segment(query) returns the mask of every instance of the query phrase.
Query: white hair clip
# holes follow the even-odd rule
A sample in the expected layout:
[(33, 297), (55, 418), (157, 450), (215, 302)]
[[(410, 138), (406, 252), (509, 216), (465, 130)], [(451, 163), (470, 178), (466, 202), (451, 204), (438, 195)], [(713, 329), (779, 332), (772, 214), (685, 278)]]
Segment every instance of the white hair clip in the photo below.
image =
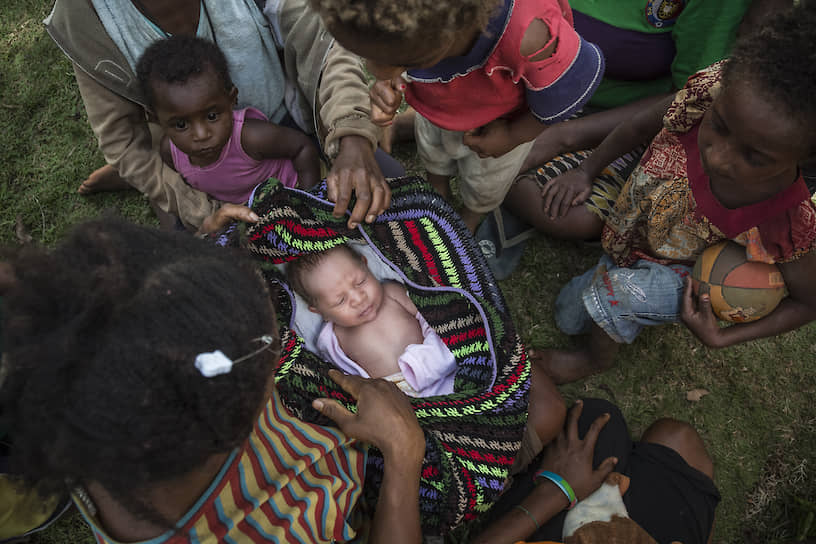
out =
[(233, 360), (226, 356), (222, 351), (218, 350), (198, 354), (195, 359), (195, 366), (202, 375), (209, 378), (223, 374), (229, 373), (234, 365), (250, 358), (267, 349), (275, 344), (275, 337), (269, 335), (266, 335), (253, 339), (254, 342), (262, 342), (264, 345), (252, 352)]

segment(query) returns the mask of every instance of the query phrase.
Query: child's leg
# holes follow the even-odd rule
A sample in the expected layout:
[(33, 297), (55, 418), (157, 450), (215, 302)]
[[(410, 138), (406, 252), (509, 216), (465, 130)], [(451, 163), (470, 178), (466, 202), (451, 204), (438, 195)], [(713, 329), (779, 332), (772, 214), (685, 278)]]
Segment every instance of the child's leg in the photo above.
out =
[(572, 206), (564, 217), (553, 219), (544, 212), (541, 187), (536, 181), (534, 176), (522, 176), (517, 179), (509, 191), (504, 201), (504, 206), (517, 217), (545, 234), (561, 239), (580, 240), (593, 240), (599, 238), (603, 225), (603, 221), (584, 204)]
[(518, 146), (500, 157), (489, 157), (483, 158), (462, 143), (456, 154), (459, 174), (458, 183), (459, 193), (463, 202), (463, 208), (461, 214), (471, 232), (475, 231), (484, 215), (500, 206), (512, 184), (524, 159), (533, 143), (527, 142)]
[(452, 192), (450, 186), (450, 182), (451, 176), (431, 173), (427, 171), (426, 176), (429, 183), (446, 201), (450, 202), (452, 198)]
[(414, 127), (418, 154), (427, 174), (427, 180), (433, 187), (446, 201), (450, 202), (452, 195), (449, 183), (450, 178), (456, 173), (456, 161), (452, 154), (451, 146), (455, 147), (455, 133), (436, 126), (420, 115), (416, 114)]
[(565, 402), (552, 379), (534, 364), (531, 367), (531, 385), (528, 412), (528, 424), (534, 428), (542, 446), (546, 445), (557, 437), (564, 426), (567, 410)]
[(538, 455), (546, 445), (556, 438), (563, 428), (566, 416), (566, 406), (560, 393), (551, 379), (534, 364), (531, 364), (531, 381), (529, 397), (527, 426), (521, 448), (511, 470), (511, 474), (518, 473)]
[(668, 418), (661, 418), (654, 422), (642, 435), (641, 441), (660, 444), (674, 450), (692, 467), (698, 470), (710, 478), (714, 479), (714, 468), (712, 459), (708, 453), (702, 439), (695, 429), (688, 423)]
[(405, 111), (397, 114), (394, 118), (393, 122), (390, 126), (384, 127), (380, 147), (385, 151), (390, 154), (395, 143), (406, 142), (410, 141), (414, 139), (415, 125), (415, 119), (416, 111), (409, 105)]
[(485, 214), (481, 213), (475, 212), (466, 207), (464, 207), (460, 210), (460, 214), (464, 222), (471, 233), (475, 233), (476, 230)]
[(82, 195), (89, 195), (97, 192), (126, 190), (132, 188), (118, 173), (111, 165), (106, 165), (99, 168), (90, 174), (88, 178), (82, 181), (78, 189), (78, 193)]
[(606, 370), (613, 366), (615, 356), (619, 348), (619, 344), (610, 338), (597, 324), (592, 323), (587, 349), (573, 351), (553, 349), (530, 353), (530, 358), (534, 365), (549, 376), (557, 384), (561, 384), (573, 382)]
[(687, 423), (667, 418), (656, 421), (644, 432), (639, 443), (634, 446), (626, 474), (631, 478), (632, 485), (624, 498), (630, 516), (658, 541), (711, 542), (716, 509), (721, 497), (713, 481), (713, 463), (702, 439), (694, 428)]
[(679, 265), (668, 266), (645, 260), (638, 261), (630, 267), (617, 267), (609, 256), (604, 255), (597, 266), (569, 282), (562, 290), (556, 302), (556, 323), (563, 332), (572, 335), (590, 333), (589, 342), (585, 349), (575, 352), (549, 350), (535, 356), (535, 360), (558, 384), (576, 380), (611, 367), (619, 343), (631, 343), (645, 326), (678, 322), (685, 278), (690, 272), (690, 267)]

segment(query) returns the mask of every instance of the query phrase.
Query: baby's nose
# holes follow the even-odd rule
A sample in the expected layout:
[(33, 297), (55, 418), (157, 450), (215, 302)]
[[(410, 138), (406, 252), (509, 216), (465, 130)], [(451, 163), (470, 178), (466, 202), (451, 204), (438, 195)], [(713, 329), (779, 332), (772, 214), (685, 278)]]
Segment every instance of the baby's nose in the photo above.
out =
[(365, 294), (363, 290), (357, 289), (355, 291), (354, 289), (352, 296), (352, 300), (353, 304), (358, 305), (363, 302), (365, 301)]

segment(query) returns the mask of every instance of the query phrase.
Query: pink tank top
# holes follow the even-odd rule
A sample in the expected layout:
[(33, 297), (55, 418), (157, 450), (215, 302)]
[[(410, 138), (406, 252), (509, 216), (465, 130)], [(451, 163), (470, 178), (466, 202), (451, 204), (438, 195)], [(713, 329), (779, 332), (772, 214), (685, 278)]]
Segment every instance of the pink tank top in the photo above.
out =
[(170, 141), (170, 148), (175, 168), (189, 185), (221, 201), (239, 204), (243, 204), (247, 202), (256, 186), (271, 177), (275, 177), (287, 187), (294, 187), (297, 183), (297, 174), (291, 161), (287, 159), (275, 159), (255, 160), (244, 151), (241, 144), (241, 137), (245, 118), (267, 120), (263, 113), (253, 107), (233, 111), (233, 131), (227, 143), (222, 150), (218, 159), (211, 165), (200, 167), (191, 164), (188, 156), (181, 151)]

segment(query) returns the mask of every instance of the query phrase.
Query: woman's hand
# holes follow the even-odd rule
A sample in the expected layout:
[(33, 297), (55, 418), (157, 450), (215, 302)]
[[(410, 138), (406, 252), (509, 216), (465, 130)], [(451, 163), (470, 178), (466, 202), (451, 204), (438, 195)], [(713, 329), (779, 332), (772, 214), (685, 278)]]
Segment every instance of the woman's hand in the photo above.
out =
[(544, 212), (552, 220), (563, 217), (568, 213), (571, 207), (581, 204), (590, 196), (594, 179), (580, 165), (575, 168), (553, 178), (542, 188), (542, 207)]
[(228, 203), (224, 203), (221, 207), (203, 221), (198, 231), (198, 234), (210, 234), (218, 231), (227, 226), (230, 222), (238, 220), (248, 223), (255, 223), (259, 221), (259, 217), (247, 206)]
[(422, 462), (425, 450), (425, 439), (414, 412), (406, 396), (393, 383), (380, 379), (367, 379), (351, 375), (346, 375), (336, 370), (330, 370), (329, 375), (334, 381), (357, 400), (357, 414), (350, 412), (336, 401), (324, 398), (313, 401), (313, 407), (337, 423), (338, 427), (349, 436), (374, 445), (382, 452), (385, 460), (400, 459), (410, 462)]
[(544, 457), (538, 470), (547, 470), (559, 475), (565, 479), (572, 488), (578, 500), (585, 498), (600, 487), (604, 480), (612, 471), (618, 460), (613, 457), (606, 458), (596, 469), (592, 466), (595, 446), (600, 432), (609, 419), (609, 414), (602, 415), (593, 422), (582, 441), (578, 436), (577, 423), (584, 405), (579, 399), (569, 412), (566, 428), (555, 441), (551, 442), (544, 450)]
[(334, 216), (339, 217), (347, 210), (352, 194), (356, 193), (356, 202), (348, 222), (348, 228), (355, 228), (363, 221), (370, 223), (390, 206), (391, 192), (374, 157), (374, 151), (369, 141), (361, 136), (348, 135), (341, 139), (339, 152), (326, 179), (328, 200), (335, 202)]
[(393, 383), (380, 379), (366, 379), (356, 376), (346, 375), (336, 370), (329, 370), (330, 377), (357, 400), (357, 414), (351, 413), (336, 401), (328, 399), (315, 399), (313, 407), (336, 422), (342, 431), (350, 436), (374, 445), (383, 453), (384, 474), (369, 537), (370, 542), (388, 542), (392, 544), (420, 544), (422, 540), (419, 512), (419, 481), (425, 449), (424, 435), (408, 399)]
[(681, 307), (681, 320), (704, 345), (714, 348), (724, 347), (722, 330), (719, 326), (717, 319), (711, 308), (710, 296), (701, 285), (701, 291), (697, 297), (694, 296), (692, 286), (692, 278), (686, 277)]

